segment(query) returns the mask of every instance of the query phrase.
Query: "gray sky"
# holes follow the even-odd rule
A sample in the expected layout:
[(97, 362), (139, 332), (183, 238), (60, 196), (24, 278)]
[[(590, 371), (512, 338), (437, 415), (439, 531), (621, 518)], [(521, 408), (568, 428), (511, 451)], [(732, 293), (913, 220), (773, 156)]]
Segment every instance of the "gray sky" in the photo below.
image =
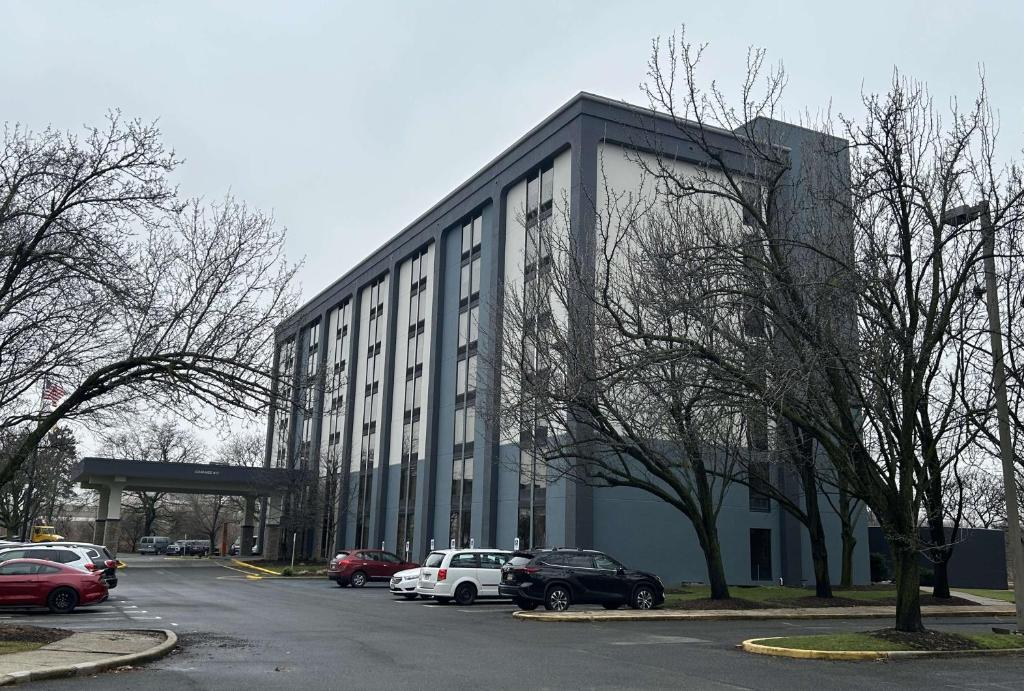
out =
[(1024, 63), (1024, 2), (821, 2), (534, 2), (323, 3), (319, 2), (114, 2), (5, 0), (0, 7), (4, 30), (0, 50), (0, 118), (40, 128), (50, 124), (66, 129), (99, 122), (110, 107), (144, 119), (159, 118), (166, 140), (187, 160), (175, 176), (186, 193), (216, 198), (228, 189), (252, 205), (271, 210), (289, 230), (289, 254), (306, 262), (301, 274), (304, 298), (314, 295), (425, 210), (575, 93), (585, 90), (638, 103), (652, 36), (669, 34), (685, 22), (690, 40), (709, 43), (703, 75), (731, 89), (742, 76), (747, 46), (765, 47), (771, 61), (783, 61), (790, 76), (784, 107), (793, 118), (805, 111), (855, 112), (861, 90), (885, 90), (894, 65), (928, 84), (939, 103), (976, 94), (981, 64), (1002, 120), (1004, 152), (1016, 156), (1024, 142), (1024, 97), (1019, 70)]

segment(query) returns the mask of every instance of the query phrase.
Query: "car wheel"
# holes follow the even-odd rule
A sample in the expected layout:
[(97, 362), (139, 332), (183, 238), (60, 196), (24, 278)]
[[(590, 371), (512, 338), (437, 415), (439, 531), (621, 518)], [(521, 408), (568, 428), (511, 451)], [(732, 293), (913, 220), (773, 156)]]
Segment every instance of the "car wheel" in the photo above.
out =
[(603, 607), (607, 610), (615, 610), (621, 607), (622, 603), (603, 603)]
[(71, 613), (78, 603), (79, 598), (77, 593), (74, 589), (66, 587), (54, 589), (48, 597), (47, 604), (51, 612), (62, 614)]
[(537, 609), (538, 603), (533, 601), (527, 600), (519, 599), (514, 602), (518, 608), (522, 610), (531, 611)]
[(632, 608), (640, 610), (648, 610), (653, 608), (655, 603), (655, 596), (651, 587), (645, 585), (641, 585), (634, 591), (631, 603)]
[(361, 571), (357, 571), (351, 576), (350, 581), (351, 585), (356, 588), (360, 588), (364, 586), (367, 580), (366, 574)]
[(435, 596), (434, 598), (437, 603), (444, 605), (448, 604), (451, 600), (451, 598), (447, 597), (439, 597)]
[(402, 596), (408, 600), (413, 600), (417, 599), (418, 595), (413, 593), (403, 593)]
[(461, 606), (466, 606), (470, 605), (474, 602), (476, 595), (476, 589), (471, 583), (462, 583), (456, 590), (454, 596), (456, 603)]
[(553, 611), (564, 611), (568, 609), (571, 603), (571, 597), (568, 590), (565, 586), (557, 585), (550, 588), (546, 594), (544, 604), (546, 610)]

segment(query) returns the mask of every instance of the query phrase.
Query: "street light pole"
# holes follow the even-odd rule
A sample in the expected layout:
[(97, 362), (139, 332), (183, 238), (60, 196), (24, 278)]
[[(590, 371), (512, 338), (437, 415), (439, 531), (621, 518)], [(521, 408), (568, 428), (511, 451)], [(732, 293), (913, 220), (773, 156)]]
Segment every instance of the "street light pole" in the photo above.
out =
[(1016, 616), (1016, 626), (1018, 633), (1024, 633), (1024, 546), (1021, 541), (1020, 518), (1010, 426), (1001, 332), (1001, 321), (998, 300), (995, 259), (995, 232), (987, 201), (983, 201), (978, 206), (982, 226), (986, 296), (993, 364), (993, 384), (996, 400), (1000, 452), (1006, 501), (1010, 557), (1014, 568), (1014, 592)]
[(983, 264), (985, 275), (985, 293), (990, 335), (993, 365), (992, 377), (996, 403), (1000, 453), (1007, 510), (1009, 560), (1013, 563), (1014, 579), (1014, 594), (1017, 632), (1024, 634), (1024, 544), (1021, 540), (1020, 515), (1015, 476), (1014, 455), (1011, 436), (1001, 333), (1001, 322), (998, 299), (995, 259), (995, 232), (987, 199), (972, 207), (957, 207), (947, 212), (942, 219), (943, 224), (960, 226), (980, 218), (983, 243)]

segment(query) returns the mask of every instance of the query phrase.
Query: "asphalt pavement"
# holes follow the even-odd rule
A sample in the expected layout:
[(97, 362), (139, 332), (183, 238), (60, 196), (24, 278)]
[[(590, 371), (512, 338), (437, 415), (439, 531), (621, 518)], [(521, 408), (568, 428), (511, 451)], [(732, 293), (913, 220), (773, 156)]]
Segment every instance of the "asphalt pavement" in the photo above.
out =
[[(131, 558), (109, 602), (65, 616), (0, 611), (0, 622), (16, 621), (84, 630), (91, 628), (169, 628), (179, 633), (181, 651), (143, 667), (95, 677), (33, 682), (37, 689), (247, 689), (300, 688), (304, 691), (316, 689), (583, 689), (909, 689), (913, 688), (1024, 689), (1024, 657), (941, 659), (877, 663), (816, 662), (756, 656), (737, 651), (736, 644), (749, 637), (863, 630), (884, 627), (887, 621), (635, 622), (552, 624), (512, 620), (513, 606), (506, 602), (477, 603), (469, 608), (392, 598), (383, 584), (341, 589), (325, 580), (253, 579), (221, 562), (157, 557)], [(961, 631), (986, 631), (1005, 620), (928, 620), (928, 626)]]

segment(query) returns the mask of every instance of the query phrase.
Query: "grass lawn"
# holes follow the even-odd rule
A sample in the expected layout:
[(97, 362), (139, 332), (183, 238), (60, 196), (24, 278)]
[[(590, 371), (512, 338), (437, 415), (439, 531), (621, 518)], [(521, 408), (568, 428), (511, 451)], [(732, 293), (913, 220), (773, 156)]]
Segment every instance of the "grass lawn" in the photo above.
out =
[[(763, 641), (764, 644), (783, 648), (807, 650), (844, 651), (896, 651), (919, 650), (987, 650), (1024, 648), (1024, 640), (1021, 636), (1001, 634), (951, 634), (947, 632), (927, 632), (923, 634), (909, 634), (904, 641), (899, 640), (901, 635), (887, 630), (884, 637), (871, 633), (831, 634), (787, 637)], [(929, 639), (934, 639), (935, 643), (929, 643)]]
[(0, 655), (14, 653), (26, 652), (35, 650), (46, 644), (44, 642), (22, 641), (0, 641)]
[(960, 588), (954, 588), (952, 589), (975, 595), (997, 599), (1012, 603), (1014, 600), (1014, 592), (1010, 590), (978, 589)]
[[(805, 599), (814, 596), (814, 589), (776, 586), (760, 586), (750, 587), (730, 586), (730, 594), (733, 599), (750, 602), (762, 607), (790, 607), (809, 606)], [(833, 594), (837, 599), (851, 601), (842, 604), (888, 604), (895, 598), (896, 592), (894, 587), (889, 585), (863, 586), (850, 589), (833, 588)], [(687, 607), (685, 603), (710, 598), (710, 587), (698, 585), (667, 589), (665, 606), (669, 608), (678, 607)]]
[[(890, 584), (856, 586), (846, 589), (834, 587), (832, 599), (820, 599), (816, 597), (813, 588), (782, 587), (773, 585), (757, 586), (730, 586), (731, 600), (709, 600), (710, 590), (708, 586), (698, 585), (667, 589), (665, 607), (672, 609), (727, 609), (734, 610), (768, 608), (799, 608), (869, 606), (896, 606), (896, 588)], [(949, 600), (934, 599), (928, 592), (921, 592), (921, 605), (973, 605), (965, 599), (955, 597)]]

